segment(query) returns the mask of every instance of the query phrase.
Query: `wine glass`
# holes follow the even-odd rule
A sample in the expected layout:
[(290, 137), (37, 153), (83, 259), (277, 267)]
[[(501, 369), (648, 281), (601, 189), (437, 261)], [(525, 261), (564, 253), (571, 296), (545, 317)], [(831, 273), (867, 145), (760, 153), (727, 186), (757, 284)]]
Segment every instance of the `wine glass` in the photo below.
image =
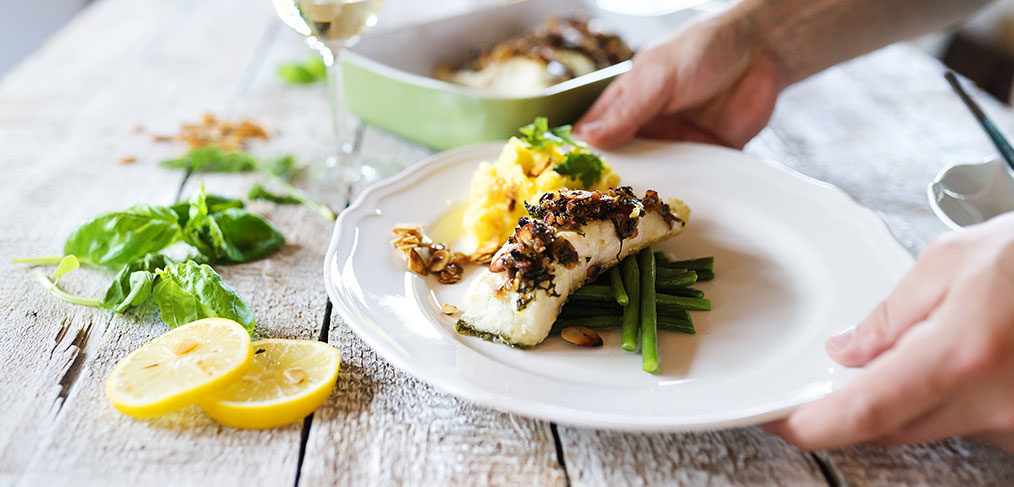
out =
[(333, 177), (335, 172), (343, 183), (361, 182), (368, 183), (377, 179), (378, 174), (375, 168), (365, 165), (353, 155), (354, 143), (347, 114), (344, 107), (340, 61), (343, 50), (356, 43), (363, 31), (375, 25), (382, 0), (272, 0), (277, 13), (285, 24), (306, 37), (307, 43), (321, 55), (327, 68), (333, 137), (334, 141), (331, 154), (326, 161), (327, 176)]

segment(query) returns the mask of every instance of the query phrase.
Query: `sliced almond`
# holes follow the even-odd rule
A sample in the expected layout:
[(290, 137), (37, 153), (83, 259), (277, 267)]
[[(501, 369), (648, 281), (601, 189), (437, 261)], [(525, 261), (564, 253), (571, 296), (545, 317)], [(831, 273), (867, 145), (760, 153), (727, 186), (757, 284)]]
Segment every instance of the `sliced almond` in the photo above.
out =
[(597, 347), (603, 345), (603, 340), (597, 332), (589, 328), (581, 326), (564, 327), (561, 331), (561, 337), (565, 340), (577, 346), (592, 347)]
[(459, 310), (456, 306), (446, 303), (441, 306), (441, 313), (451, 316), (458, 314)]
[(283, 371), (283, 378), (286, 384), (291, 385), (296, 385), (304, 381), (307, 376), (306, 372), (300, 369), (293, 368)]
[(174, 353), (178, 355), (183, 355), (193, 350), (197, 347), (199, 343), (192, 338), (188, 337), (180, 340), (174, 349)]

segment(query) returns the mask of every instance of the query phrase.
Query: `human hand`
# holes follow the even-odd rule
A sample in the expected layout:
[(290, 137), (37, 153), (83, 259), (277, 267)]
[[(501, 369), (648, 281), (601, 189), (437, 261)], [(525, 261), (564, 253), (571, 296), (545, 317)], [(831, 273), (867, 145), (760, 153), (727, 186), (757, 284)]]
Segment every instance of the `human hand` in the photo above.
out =
[(668, 40), (640, 52), (634, 57), (632, 69), (612, 83), (578, 122), (575, 129), (589, 144), (604, 148), (616, 146), (639, 134), (647, 137), (706, 142), (741, 148), (767, 124), (785, 82), (775, 62), (755, 35), (756, 29), (751, 17), (728, 11), (722, 15), (696, 22), (677, 32)]
[(1014, 454), (1014, 264), (1014, 213), (1008, 213), (985, 223), (947, 235), (930, 245), (914, 266), (891, 293), (855, 330), (832, 338), (825, 344), (831, 357), (845, 366), (866, 366), (865, 370), (843, 389), (797, 409), (786, 420), (766, 425), (766, 429), (805, 449), (827, 449), (865, 441), (886, 446), (921, 443), (958, 435), (971, 437), (995, 444)]

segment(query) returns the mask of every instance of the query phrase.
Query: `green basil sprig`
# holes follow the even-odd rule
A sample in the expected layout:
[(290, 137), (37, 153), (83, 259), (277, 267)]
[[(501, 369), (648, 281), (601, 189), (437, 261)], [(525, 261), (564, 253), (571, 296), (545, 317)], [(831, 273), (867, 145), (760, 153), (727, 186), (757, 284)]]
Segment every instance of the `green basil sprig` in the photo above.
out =
[(154, 286), (153, 297), (160, 310), (161, 318), (171, 329), (198, 319), (213, 317), (221, 317), (236, 321), (253, 334), (256, 323), (254, 315), (243, 300), (210, 266), (189, 261), (185, 261), (155, 271), (159, 277)]
[(63, 255), (76, 255), (80, 260), (91, 264), (113, 268), (119, 268), (150, 253), (158, 252), (182, 238), (182, 230), (175, 213), (167, 207), (145, 205), (137, 205), (122, 211), (106, 213), (87, 221), (71, 232), (64, 245)]
[(232, 207), (219, 211), (211, 211), (208, 204), (207, 197), (202, 186), (201, 190), (190, 202), (189, 216), (183, 232), (183, 239), (214, 263), (240, 263), (255, 260), (275, 252), (285, 244), (284, 236), (266, 220), (243, 209)]
[(142, 258), (135, 260), (122, 267), (106, 291), (100, 305), (104, 308), (121, 313), (131, 306), (139, 306), (148, 300), (157, 277), (156, 270), (174, 264), (171, 260), (161, 254), (149, 254)]

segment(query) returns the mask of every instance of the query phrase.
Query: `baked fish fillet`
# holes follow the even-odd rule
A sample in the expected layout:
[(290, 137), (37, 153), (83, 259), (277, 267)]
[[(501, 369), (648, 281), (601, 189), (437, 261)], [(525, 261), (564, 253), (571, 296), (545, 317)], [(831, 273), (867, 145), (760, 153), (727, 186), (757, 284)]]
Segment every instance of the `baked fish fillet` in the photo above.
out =
[(528, 205), (529, 216), (521, 218), (511, 237), (495, 254), (488, 268), (470, 283), (460, 307), (464, 311), (456, 326), (459, 332), (522, 348), (534, 347), (545, 339), (570, 294), (628, 255), (683, 232), (690, 210), (678, 200), (671, 207), (662, 201), (656, 192), (649, 190), (643, 198), (637, 198), (628, 186), (605, 192), (566, 190), (543, 195), (537, 205)]

